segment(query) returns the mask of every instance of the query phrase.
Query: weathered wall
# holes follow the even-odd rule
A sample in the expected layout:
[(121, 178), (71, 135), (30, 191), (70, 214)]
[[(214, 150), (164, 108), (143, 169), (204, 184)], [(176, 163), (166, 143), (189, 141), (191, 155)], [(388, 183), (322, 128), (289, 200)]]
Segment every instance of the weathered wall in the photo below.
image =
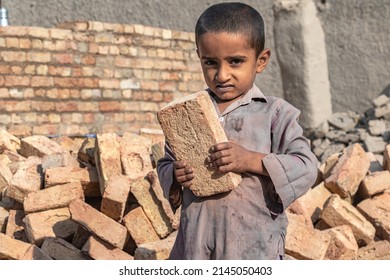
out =
[[(29, 26), (40, 26), (51, 28), (60, 23), (68, 21), (87, 20), (106, 22), (111, 23), (134, 24), (140, 24), (174, 30), (193, 32), (195, 27), (196, 21), (200, 14), (209, 6), (214, 3), (225, 2), (220, 0), (198, 0), (196, 1), (186, 0), (74, 0), (3, 0), (3, 4), (9, 11), (10, 24), (14, 25)], [(271, 54), (271, 61), (265, 72), (257, 78), (257, 83), (267, 95), (271, 95), (282, 96), (283, 94), (280, 72), (276, 57), (276, 53)], [(272, 0), (244, 0), (243, 2), (252, 6), (262, 13), (266, 26), (266, 46), (273, 50), (274, 46), (272, 32), (273, 19)]]
[(138, 25), (109, 24), (97, 22), (66, 23), (59, 28), (23, 27), (11, 26), (0, 28), (0, 129), (5, 127), (10, 133), (20, 136), (34, 134), (53, 135), (82, 135), (92, 133), (114, 132), (121, 134), (127, 131), (137, 133), (143, 128), (160, 128), (156, 119), (156, 111), (174, 98), (203, 89), (204, 83), (194, 46), (194, 34)]

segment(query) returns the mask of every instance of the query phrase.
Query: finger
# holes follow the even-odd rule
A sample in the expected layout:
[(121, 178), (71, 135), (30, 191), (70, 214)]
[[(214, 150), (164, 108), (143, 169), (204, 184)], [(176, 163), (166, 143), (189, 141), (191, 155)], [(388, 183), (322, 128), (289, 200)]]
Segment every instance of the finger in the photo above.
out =
[(222, 150), (223, 150), (231, 148), (232, 144), (233, 143), (227, 142), (224, 142), (216, 144), (211, 147), (209, 152), (212, 153)]
[(222, 173), (226, 173), (231, 172), (234, 170), (233, 165), (231, 163), (227, 164), (218, 166), (218, 171)]
[(187, 165), (188, 164), (184, 161), (174, 161), (173, 164), (175, 169), (185, 168)]

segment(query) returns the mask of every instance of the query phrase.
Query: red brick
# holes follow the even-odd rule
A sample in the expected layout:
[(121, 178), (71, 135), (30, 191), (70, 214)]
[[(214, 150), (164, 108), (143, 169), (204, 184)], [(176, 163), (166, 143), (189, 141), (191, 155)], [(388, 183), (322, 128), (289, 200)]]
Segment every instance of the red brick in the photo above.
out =
[(9, 62), (25, 62), (26, 60), (26, 52), (16, 51), (4, 51), (0, 53), (0, 55), (3, 59), (4, 61)]
[(24, 101), (5, 101), (5, 110), (9, 112), (27, 111), (29, 111), (31, 107), (31, 102), (28, 100)]
[(31, 109), (37, 111), (51, 111), (55, 110), (55, 104), (54, 102), (44, 101), (31, 101)]
[(30, 81), (29, 77), (23, 76), (5, 76), (5, 86), (13, 87), (20, 86), (28, 86), (30, 85)]
[(67, 102), (61, 102), (55, 103), (55, 107), (57, 111), (62, 112), (66, 112), (77, 111), (78, 109), (78, 103), (75, 101), (69, 101)]
[(99, 103), (99, 110), (103, 112), (114, 111), (120, 111), (121, 109), (121, 105), (119, 101), (102, 101), (100, 102)]
[(27, 61), (32, 62), (47, 63), (51, 61), (51, 54), (48, 52), (31, 52), (27, 53)]
[(73, 54), (65, 53), (61, 53), (59, 54), (53, 54), (52, 57), (53, 62), (55, 62), (61, 64), (70, 64), (74, 62), (74, 59)]
[(42, 76), (35, 76), (31, 77), (31, 87), (49, 87), (53, 86), (53, 79), (52, 77)]

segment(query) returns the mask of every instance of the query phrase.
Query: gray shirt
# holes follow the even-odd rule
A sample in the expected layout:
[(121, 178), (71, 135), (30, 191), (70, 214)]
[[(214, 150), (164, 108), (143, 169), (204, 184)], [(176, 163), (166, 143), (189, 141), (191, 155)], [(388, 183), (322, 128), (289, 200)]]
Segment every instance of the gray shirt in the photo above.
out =
[[(222, 125), (228, 138), (234, 140), (246, 149), (268, 155), (263, 158), (263, 165), (269, 173), (269, 177), (252, 173), (241, 173), (242, 181), (239, 186), (230, 192), (201, 198), (195, 196), (187, 187), (182, 190), (181, 220), (176, 240), (169, 259), (278, 259), (284, 255), (284, 243), (288, 221), (284, 210), (295, 200), (306, 192), (314, 183), (317, 177), (317, 159), (310, 149), (309, 141), (303, 137), (303, 131), (298, 122), (299, 111), (283, 99), (269, 96), (265, 97), (261, 91), (255, 85), (240, 99), (233, 103), (221, 114), (218, 109), (212, 93), (208, 91), (218, 113)], [(158, 161), (157, 168), (159, 178), (165, 195), (168, 199), (170, 188), (178, 184), (174, 178), (173, 167), (174, 155), (167, 144), (165, 157)]]

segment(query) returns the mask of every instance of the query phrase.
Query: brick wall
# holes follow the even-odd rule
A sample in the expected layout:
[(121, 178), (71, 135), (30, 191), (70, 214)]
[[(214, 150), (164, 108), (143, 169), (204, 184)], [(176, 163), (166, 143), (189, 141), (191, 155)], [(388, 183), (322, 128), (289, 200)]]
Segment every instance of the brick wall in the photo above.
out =
[(36, 134), (49, 135), (82, 135), (92, 133), (115, 132), (122, 135), (125, 131), (138, 133), (141, 128), (160, 128), (156, 118), (156, 113), (159, 108), (176, 97), (201, 90), (205, 86), (195, 49), (194, 34), (139, 25), (112, 24), (97, 22), (71, 22), (61, 24), (55, 28), (48, 29), (39, 27), (18, 27), (14, 26), (0, 27), (0, 127), (17, 136), (24, 136)]

